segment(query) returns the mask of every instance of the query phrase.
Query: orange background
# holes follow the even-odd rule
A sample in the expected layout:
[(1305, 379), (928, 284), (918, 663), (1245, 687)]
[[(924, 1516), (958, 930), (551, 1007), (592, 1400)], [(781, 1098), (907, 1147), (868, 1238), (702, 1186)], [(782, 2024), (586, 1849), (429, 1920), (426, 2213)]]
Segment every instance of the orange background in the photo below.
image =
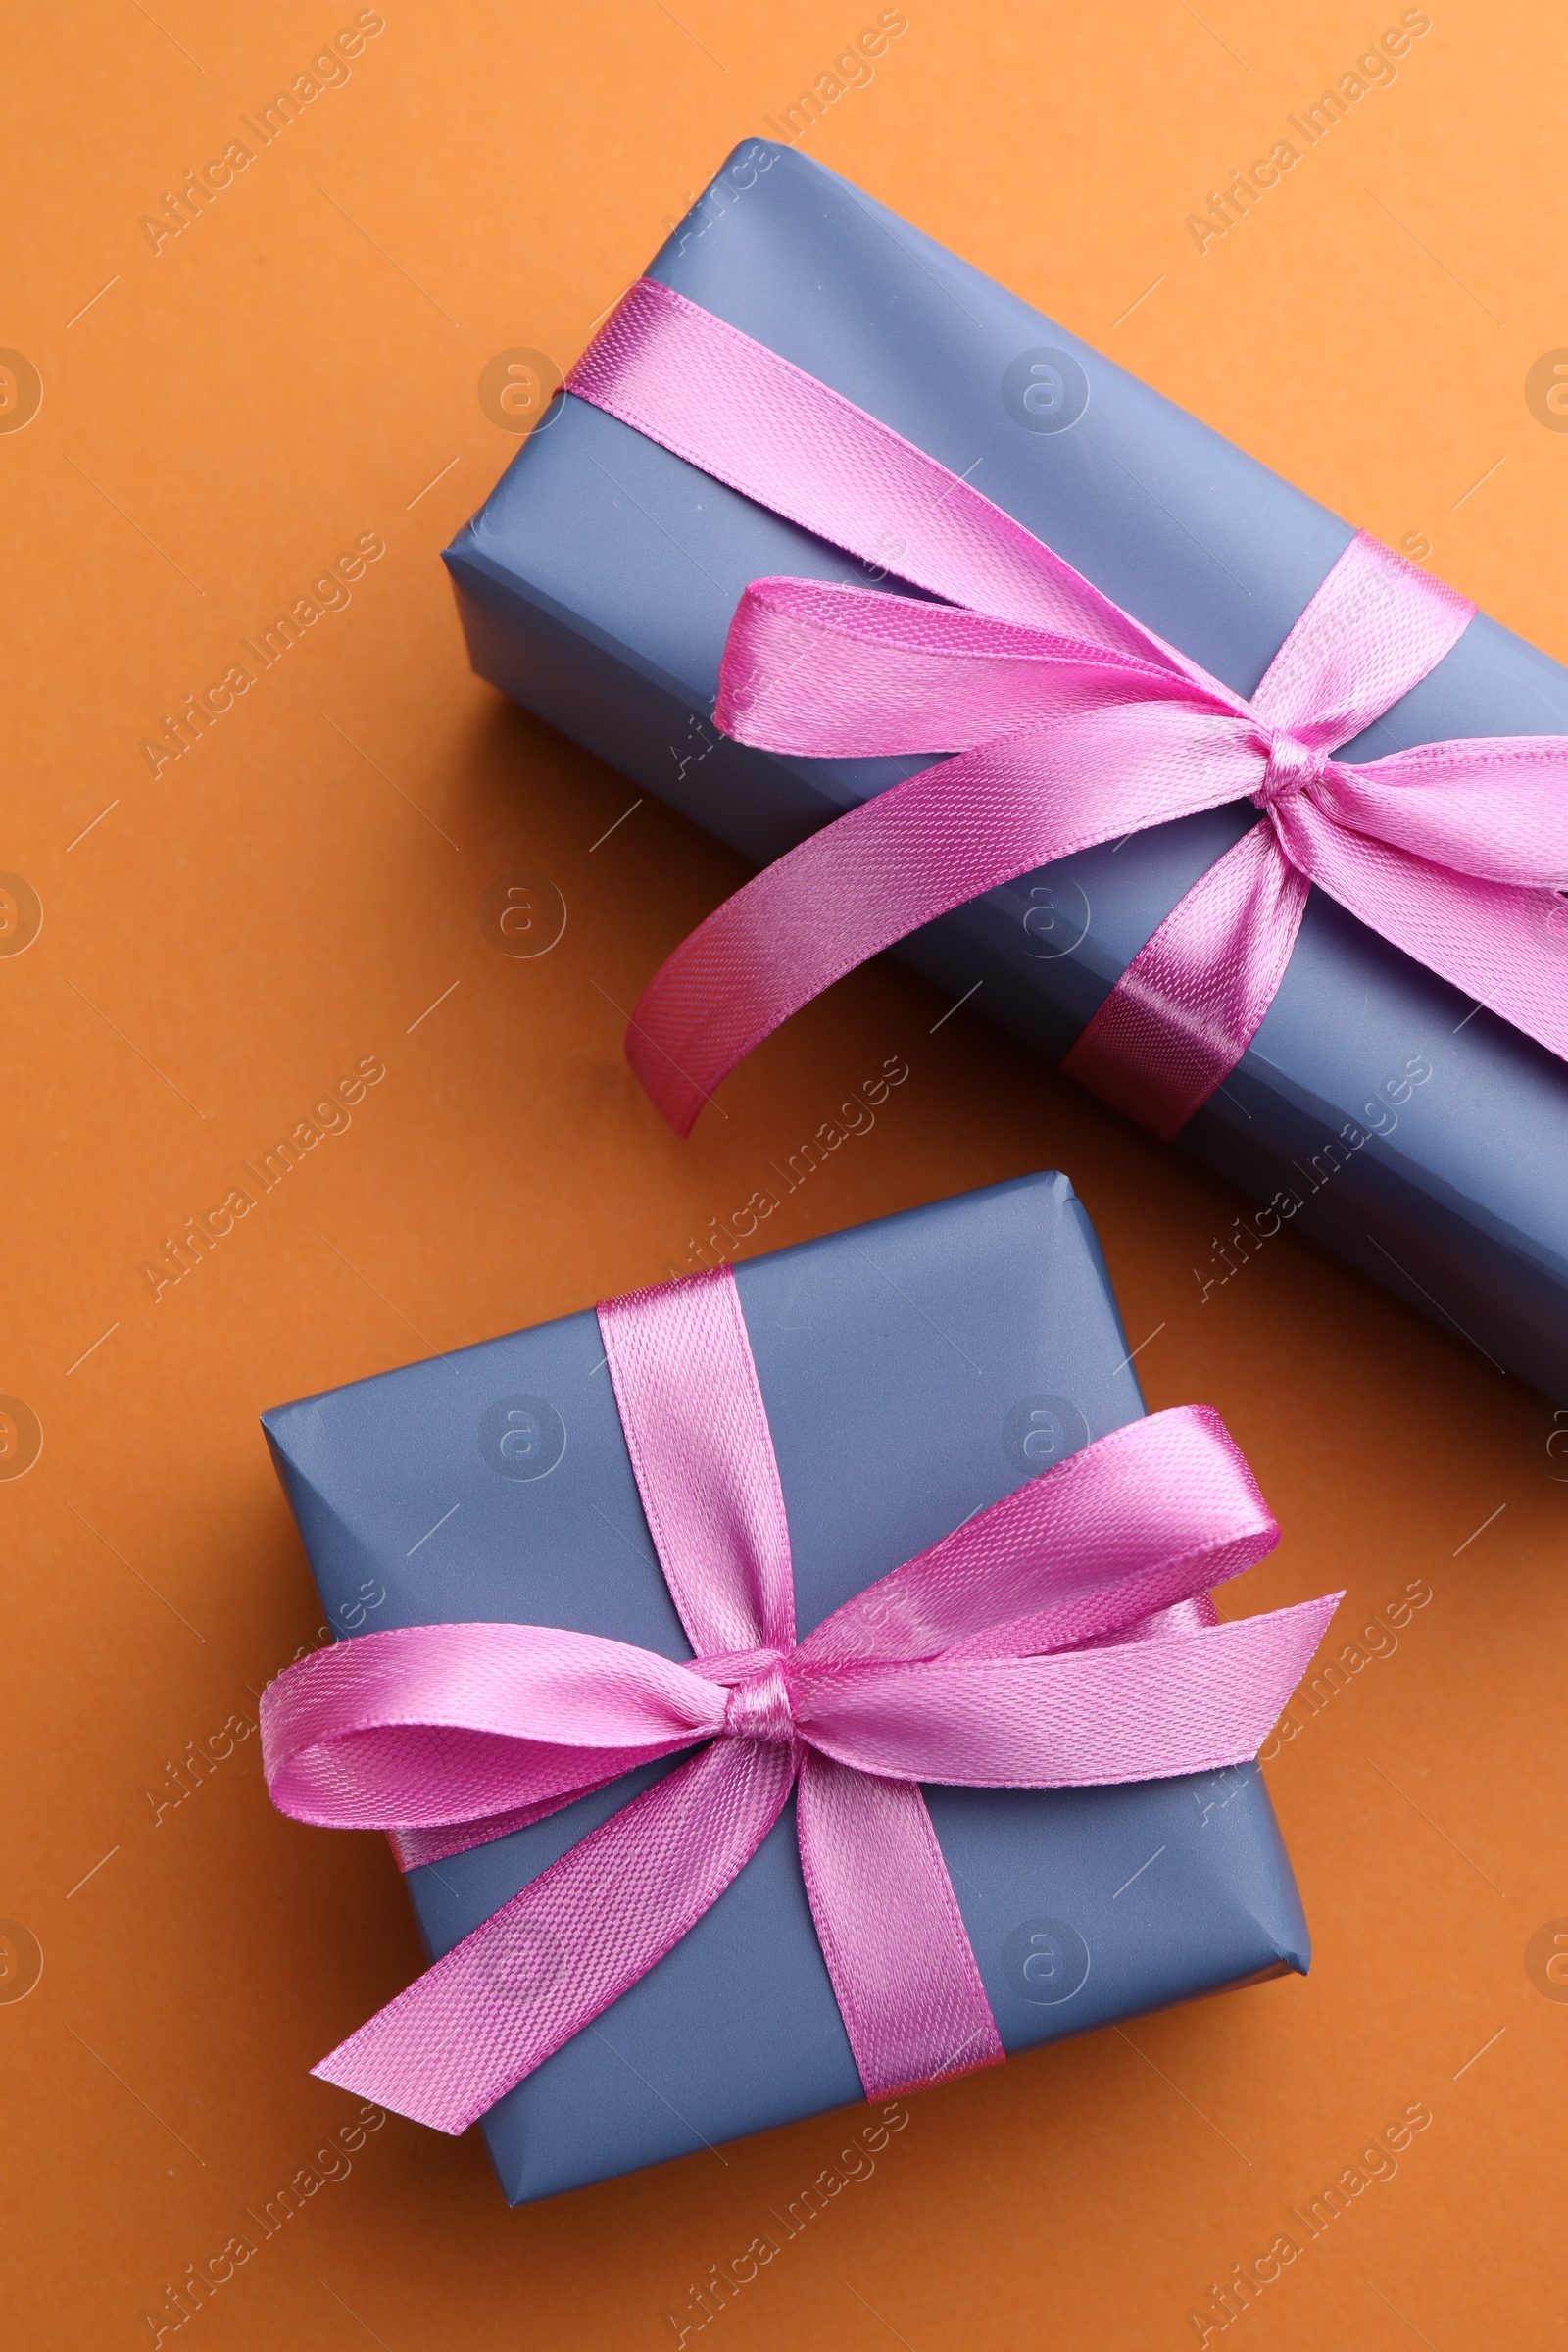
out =
[[(1, 440), (10, 723), (0, 862), (39, 895), (42, 931), (1, 963), (7, 1129), (0, 1386), (39, 1417), (41, 1457), (0, 1490), (5, 1590), (3, 1914), (37, 1940), (42, 1979), (2, 2010), (14, 2343), (106, 2348), (153, 2340), (145, 2319), (354, 2113), (308, 2066), (416, 1970), (414, 1925), (382, 1842), (300, 1829), (270, 1811), (252, 1740), (156, 1822), (144, 1790), (239, 1710), (318, 1625), (306, 1567), (255, 1423), (259, 1408), (652, 1280), (889, 1053), (912, 1078), (767, 1229), (778, 1243), (1044, 1165), (1072, 1173), (1105, 1244), (1151, 1403), (1211, 1399), (1243, 1443), (1287, 1532), (1250, 1606), (1349, 1585), (1346, 1633), (1419, 1577), (1433, 1601), (1281, 1750), (1269, 1773), (1316, 1936), (1315, 1972), (1072, 2043), (912, 2100), (908, 2129), (705, 2332), (731, 2347), (1173, 2346), (1197, 2340), (1186, 2315), (1413, 2101), (1433, 2125), (1237, 2322), (1253, 2349), (1557, 2342), (1568, 2013), (1527, 1945), (1567, 1909), (1564, 1518), (1542, 1401), (1287, 1234), (1204, 1304), (1193, 1276), (1241, 1202), (1011, 1047), (886, 961), (858, 973), (753, 1057), (688, 1146), (664, 1133), (626, 1072), (615, 1010), (742, 869), (650, 801), (602, 841), (635, 793), (468, 676), (438, 552), (516, 447), (475, 397), (486, 362), (518, 345), (565, 362), (732, 145), (789, 103), (876, 14), (843, 1), (555, 7), (396, 0), (351, 70), (156, 256), (137, 221), (354, 17), (328, 0), (157, 0), (157, 8), (11, 9), (4, 137), (11, 230), (0, 339), (39, 370), (42, 408)], [(1384, 539), (1429, 538), (1435, 567), (1513, 627), (1568, 657), (1567, 441), (1526, 406), (1527, 370), (1567, 339), (1561, 191), (1565, 71), (1557, 11), (1435, 0), (1433, 29), (1242, 226), (1199, 256), (1182, 221), (1398, 17), (1368, 0), (1077, 6), (909, 0), (909, 29), (806, 140), (811, 151)], [(455, 2144), (394, 2118), (180, 2331), (208, 2346), (658, 2347), (710, 2264), (730, 2262), (845, 2144), (856, 2115), (820, 2120), (512, 2214), (472, 2134)], [(388, 1073), (335, 1136), (156, 1304), (137, 1267), (358, 1060), (374, 1054)], [(183, 759), (151, 776), (137, 744), (366, 531), (387, 554)], [(550, 878), (569, 910), (560, 945), (534, 960), (496, 954), (478, 919), (486, 886), (520, 869)], [(12, 1935), (0, 1993), (26, 1989), (30, 1945)]]

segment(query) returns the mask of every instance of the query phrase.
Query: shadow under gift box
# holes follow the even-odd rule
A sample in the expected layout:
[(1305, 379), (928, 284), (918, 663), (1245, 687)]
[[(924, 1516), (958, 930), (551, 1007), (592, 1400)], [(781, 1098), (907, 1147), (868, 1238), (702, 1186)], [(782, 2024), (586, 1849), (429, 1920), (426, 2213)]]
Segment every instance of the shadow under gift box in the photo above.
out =
[[(1027, 1177), (751, 1260), (734, 1270), (777, 1456), (791, 1536), (799, 1634), (981, 1508), (1145, 1410), (1096, 1236), (1066, 1177)], [(264, 1424), (331, 1625), (368, 1631), (439, 1621), (540, 1623), (623, 1640), (679, 1660), (691, 1655), (647, 1532), (593, 1312), (584, 1312), (269, 1412)], [(924, 1789), (1003, 2042), (1009, 2052), (1308, 1963), (1306, 1924), (1260, 1774), (1250, 1765), (1174, 1780), (1072, 1790)], [(601, 2017), (490, 2110), (480, 2125), (507, 2199), (518, 2204), (857, 2100), (863, 2095), (805, 1896), (792, 1799), (756, 1855), (692, 1932)], [(592, 1828), (679, 1759), (641, 1769), (522, 1832), (408, 1874), (426, 1953), (444, 1954)]]
[[(755, 142), (738, 150), (647, 271), (818, 377), (980, 488), (1120, 605), (1239, 692), (1249, 695), (1351, 535), (1350, 527), (1095, 351), (819, 166), (788, 150)], [(1264, 1203), (1289, 1194), (1295, 1223), (1437, 1321), (1554, 1396), (1568, 1396), (1568, 1072), (1553, 1056), (1383, 941), (1314, 889), (1283, 985), (1240, 1066), (1180, 1134), (1186, 1149)], [(717, 736), (710, 720), (728, 625), (743, 588), (761, 575), (866, 581), (854, 560), (735, 493), (608, 415), (564, 395), (446, 555), (477, 672), (755, 862), (763, 863), (927, 760), (821, 760), (769, 754)], [(1064, 1054), (1135, 955), (1193, 882), (1257, 818), (1246, 803), (1072, 856), (948, 913), (895, 950), (956, 1000), (983, 982), (974, 1006), (1054, 1061)], [(1430, 740), (1510, 733), (1568, 733), (1568, 671), (1481, 614), (1446, 660), (1339, 757), (1364, 760)], [(1215, 1286), (1246, 1258), (1243, 1244), (1197, 1270)], [(1038, 362), (1054, 401), (1037, 416), (1023, 402)]]

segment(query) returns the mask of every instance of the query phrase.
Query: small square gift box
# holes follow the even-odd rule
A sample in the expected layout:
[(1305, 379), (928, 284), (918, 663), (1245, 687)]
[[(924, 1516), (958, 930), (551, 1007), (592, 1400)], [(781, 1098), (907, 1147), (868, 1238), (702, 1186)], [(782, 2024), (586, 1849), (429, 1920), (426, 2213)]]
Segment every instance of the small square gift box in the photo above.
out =
[(478, 2118), (508, 2200), (520, 2203), (858, 2099), (884, 2098), (1136, 2013), (1308, 1964), (1307, 1931), (1254, 1756), (1318, 1642), (1333, 1600), (1221, 1623), (1208, 1591), (1262, 1557), (1278, 1533), (1242, 1458), (1212, 1413), (1192, 1406), (1146, 1417), (1097, 1242), (1065, 1177), (1026, 1178), (671, 1284), (270, 1412), (265, 1425), (331, 1623), (355, 1631), (284, 1672), (263, 1697), (264, 1749), (273, 1801), (303, 1822), (389, 1831), (432, 1966), (316, 2069), (328, 2080), (453, 2133)]
[(1057, 325), (798, 152), (756, 141), (738, 150), (593, 341), (490, 498), (446, 553), (476, 670), (765, 869), (677, 948), (635, 1007), (627, 1049), (652, 1097), (683, 1132), (728, 1069), (810, 996), (885, 946), (1265, 1205), (1214, 1239), (1194, 1273), (1205, 1299), (1286, 1224), (1314, 1236), (1506, 1368), (1568, 1399), (1568, 674), (1420, 568), (1332, 515)]

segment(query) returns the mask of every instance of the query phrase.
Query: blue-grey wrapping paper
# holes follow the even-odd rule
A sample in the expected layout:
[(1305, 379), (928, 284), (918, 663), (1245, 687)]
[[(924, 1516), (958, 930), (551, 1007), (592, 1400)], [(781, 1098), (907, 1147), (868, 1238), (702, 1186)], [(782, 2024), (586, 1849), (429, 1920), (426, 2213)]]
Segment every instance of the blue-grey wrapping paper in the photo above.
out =
[[(778, 1459), (793, 1546), (799, 1631), (1067, 1452), (1144, 1412), (1124, 1335), (1093, 1229), (1064, 1176), (1021, 1179), (744, 1263), (735, 1272)], [(675, 1659), (691, 1654), (651, 1545), (591, 1311), (281, 1407), (264, 1421), (329, 1621), (342, 1635), (435, 1621), (540, 1622), (632, 1642)], [(1176, 1780), (1063, 1792), (927, 1789), (928, 1802), (1004, 2046), (1013, 2051), (1265, 1975), (1306, 1970), (1309, 1942), (1262, 1778), (1252, 1765)], [(490, 2111), (482, 2130), (507, 2199), (521, 2203), (857, 2100), (863, 2095), (805, 1899), (792, 1802), (758, 1853), (701, 1923), (633, 1988)], [(441, 1955), (669, 1763), (659, 1763), (511, 1837), (410, 1873), (408, 1883), (427, 1954)]]
[[(1146, 624), (1248, 695), (1351, 535), (1350, 527), (1076, 338), (820, 167), (790, 150), (756, 142), (738, 151), (649, 269), (660, 279), (806, 368), (969, 479)], [(1312, 1235), (1507, 1369), (1568, 1399), (1568, 1072), (1554, 1057), (1394, 949), (1314, 889), (1285, 982), (1241, 1065), (1181, 1133), (1187, 1150), (1263, 1202), (1290, 1196), (1295, 1229)], [(759, 575), (867, 578), (846, 556), (729, 490), (609, 416), (565, 394), (447, 553), (474, 667), (504, 691), (759, 864), (923, 763), (919, 760), (824, 761), (771, 755), (716, 736), (710, 718), (727, 626), (744, 586)], [(1200, 872), (1256, 817), (1242, 804), (1066, 858), (943, 916), (897, 950), (956, 1001), (982, 982), (972, 1004), (1054, 1060), (1064, 1054), (1141, 946)], [(1347, 750), (1359, 760), (1444, 737), (1568, 732), (1568, 672), (1481, 615), (1434, 672)], [(1222, 1285), (1239, 1257), (1203, 1248), (1197, 1281)]]

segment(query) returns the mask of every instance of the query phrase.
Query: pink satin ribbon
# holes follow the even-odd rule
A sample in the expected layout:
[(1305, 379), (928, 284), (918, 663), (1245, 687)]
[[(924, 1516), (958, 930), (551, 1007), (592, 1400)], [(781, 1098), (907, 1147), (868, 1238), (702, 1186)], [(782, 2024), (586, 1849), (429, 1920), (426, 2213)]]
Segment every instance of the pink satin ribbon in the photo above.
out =
[(1313, 882), (1375, 931), (1560, 1055), (1568, 1055), (1561, 883), (1568, 874), (1568, 738), (1524, 736), (1436, 743), (1353, 766), (1330, 758), (1432, 670), (1469, 623), (1474, 606), (1363, 533), (1352, 541), (1312, 599), (1249, 702), (1133, 619), (971, 485), (804, 370), (656, 281), (634, 285), (567, 379), (567, 388), (758, 503), (944, 603), (792, 578), (756, 580), (740, 600), (723, 660), (715, 720), (743, 743), (818, 758), (955, 753), (834, 821), (748, 883), (680, 945), (645, 990), (628, 1030), (627, 1055), (664, 1117), (683, 1134), (725, 1074), (790, 1014), (857, 964), (956, 906), (1079, 849), (1237, 800), (1253, 800), (1261, 820), (1194, 886), (1134, 959), (1062, 1065), (1094, 1091), (1165, 1136), (1176, 1132), (1237, 1063), (1274, 998)]
[(651, 1759), (698, 1751), (577, 1843), (323, 2061), (317, 2075), (438, 2129), (457, 2133), (654, 1967), (741, 1872), (796, 1790), (800, 1856), (816, 1930), (859, 2073), (873, 2098), (1002, 2061), (1002, 2045), (918, 1782), (989, 1788), (1087, 1786), (1216, 1769), (1253, 1756), (1301, 1676), (1339, 1595), (1237, 1623), (1220, 1623), (1207, 1591), (1264, 1556), (1278, 1532), (1238, 1449), (1206, 1407), (1162, 1412), (1094, 1443), (862, 1591), (797, 1642), (789, 1535), (771, 1440), (732, 1273), (723, 1267), (600, 1305), (603, 1340), (647, 1523), (695, 1656), (683, 1664), (617, 1641), (540, 1626), (443, 1624), (363, 1635), (289, 1667), (263, 1694), (264, 1768), (278, 1808), (308, 1823), (391, 1830), (406, 1866), (487, 1841)]

